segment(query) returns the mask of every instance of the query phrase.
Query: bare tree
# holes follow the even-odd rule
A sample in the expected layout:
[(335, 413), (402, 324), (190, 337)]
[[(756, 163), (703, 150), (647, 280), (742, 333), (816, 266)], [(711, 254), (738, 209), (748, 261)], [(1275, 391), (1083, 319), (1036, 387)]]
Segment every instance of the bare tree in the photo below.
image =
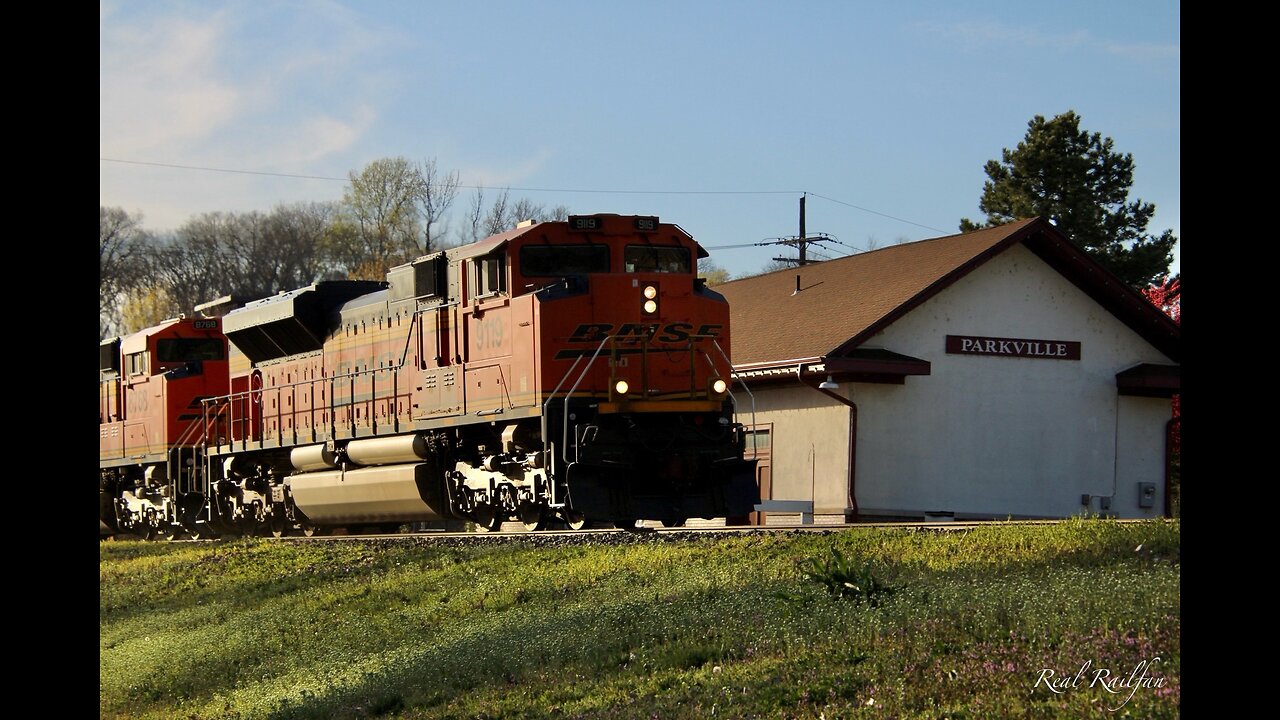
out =
[(423, 195), (424, 181), (420, 169), (403, 157), (375, 159), (358, 172), (349, 172), (350, 185), (344, 193), (343, 205), (357, 231), (353, 238), (357, 244), (351, 249), (349, 261), (352, 265), (367, 261), (380, 262), (388, 267), (420, 253), (419, 237), (421, 233), (419, 202)]
[(349, 172), (350, 184), (343, 196), (344, 219), (337, 223), (330, 241), (348, 274), (379, 276), (393, 265), (439, 249), (448, 235), (448, 214), (456, 197), (460, 184), (458, 171), (443, 172), (434, 158), (416, 164), (402, 157), (388, 157), (372, 161), (359, 171)]
[(165, 287), (157, 285), (135, 288), (127, 292), (121, 310), (121, 319), (123, 332), (132, 333), (158, 324), (164, 320), (177, 315), (176, 306)]
[(463, 227), (458, 231), (458, 240), (461, 245), (481, 240), (481, 231), (484, 214), (484, 186), (477, 186), (472, 196)]
[(463, 225), (456, 234), (457, 239), (460, 244), (475, 242), (489, 236), (510, 230), (523, 220), (532, 220), (536, 222), (567, 220), (570, 211), (566, 205), (558, 205), (549, 209), (526, 198), (522, 198), (512, 203), (509, 190), (504, 188), (485, 212), (485, 192), (483, 186), (477, 186), (472, 196)]
[(234, 222), (226, 213), (207, 213), (188, 220), (171, 236), (159, 238), (151, 253), (154, 284), (165, 291), (153, 293), (154, 300), (148, 300), (148, 313), (158, 312), (156, 305), (167, 303), (167, 312), (173, 316), (181, 312), (193, 313), (194, 306), (211, 299), (230, 293), (233, 273), (229, 272), (230, 254), (224, 228)]
[(336, 264), (329, 254), (339, 209), (333, 203), (301, 203), (277, 206), (269, 213), (205, 213), (189, 219), (170, 237), (156, 238), (147, 251), (152, 281), (129, 296), (132, 320), (194, 312), (194, 306), (229, 293), (253, 299), (308, 285), (331, 273)]
[(147, 273), (147, 247), (151, 236), (143, 229), (141, 215), (132, 215), (121, 208), (100, 207), (100, 337), (104, 338), (121, 330), (120, 307), (122, 295), (143, 282)]
[[(426, 254), (439, 249), (448, 231), (446, 216), (457, 194), (459, 186), (459, 176), (456, 170), (443, 174), (438, 168), (436, 159), (432, 158), (423, 162), (419, 169), (422, 180), (421, 195), (419, 199), (423, 221), (423, 241), (418, 254)], [(441, 225), (437, 231), (436, 225)]]
[(716, 263), (708, 258), (698, 259), (698, 276), (706, 279), (708, 286), (718, 285), (727, 282), (731, 279), (728, 271), (722, 268)]
[(330, 264), (326, 255), (328, 234), (337, 212), (336, 206), (326, 203), (301, 203), (277, 206), (269, 214), (251, 213), (241, 217), (240, 234), (233, 237), (242, 241), (235, 256), (238, 277), (233, 284), (241, 294), (264, 295), (308, 285), (322, 277)]
[(510, 224), (509, 229), (522, 221), (529, 220), (536, 222), (544, 222), (567, 219), (569, 211), (567, 207), (562, 205), (549, 209), (541, 204), (536, 204), (526, 198), (521, 198), (512, 208), (510, 214)]
[[(509, 189), (505, 189), (495, 200), (479, 224), (486, 237), (513, 229), (522, 221), (529, 220), (536, 222), (542, 222), (567, 219), (570, 210), (563, 204), (549, 209), (526, 198), (521, 198), (513, 203), (510, 198)], [(478, 189), (472, 207), (473, 217), (478, 217), (478, 208), (484, 196)]]
[(509, 189), (505, 189), (493, 202), (483, 221), (484, 237), (499, 234), (515, 224), (511, 219), (511, 212), (508, 206), (509, 200)]
[(277, 287), (301, 287), (329, 275), (335, 265), (329, 256), (330, 240), (339, 211), (338, 204), (329, 202), (311, 202), (278, 206), (264, 218), (264, 232), (277, 266)]

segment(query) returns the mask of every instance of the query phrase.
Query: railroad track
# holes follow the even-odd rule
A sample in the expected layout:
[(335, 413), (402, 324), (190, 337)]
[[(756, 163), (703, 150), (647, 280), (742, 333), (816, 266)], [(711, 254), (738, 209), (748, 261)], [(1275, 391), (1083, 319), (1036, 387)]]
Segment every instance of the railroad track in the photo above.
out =
[[(923, 531), (948, 532), (964, 531), (986, 526), (1017, 526), (1058, 524), (1067, 521), (1063, 519), (1038, 520), (994, 520), (865, 522), (834, 524), (786, 524), (763, 526), (662, 527), (614, 528), (592, 528), (577, 530), (543, 530), (505, 529), (493, 532), (465, 532), (423, 531), (392, 533), (348, 533), (310, 536), (291, 535), (269, 539), (287, 542), (327, 542), (360, 541), (479, 543), (530, 541), (554, 543), (565, 542), (599, 542), (604, 543), (627, 542), (661, 538), (676, 540), (699, 536), (787, 533), (812, 533), (827, 534), (856, 529), (876, 529), (893, 528)], [(1121, 523), (1144, 522), (1140, 519), (1114, 519)], [(219, 540), (178, 540), (174, 542), (215, 542)]]
[[(479, 543), (530, 540), (538, 541), (625, 542), (650, 538), (682, 539), (697, 536), (785, 533), (810, 533), (827, 534), (856, 529), (905, 529), (923, 531), (950, 532), (969, 530), (986, 526), (1018, 526), (1059, 524), (1070, 519), (1027, 519), (1018, 520), (905, 521), (826, 524), (784, 524), (761, 526), (662, 527), (657, 525), (632, 528), (603, 527), (576, 530), (562, 529), (525, 530), (519, 523), (506, 523), (503, 529), (491, 532), (430, 530), (392, 533), (357, 533), (341, 532), (315, 536), (292, 535), (264, 538), (287, 542), (338, 542), (355, 540), (445, 542), (474, 542)], [(176, 539), (171, 542), (217, 542), (223, 539), (238, 539), (241, 535), (226, 538)], [(103, 540), (138, 540), (132, 535), (121, 535), (117, 537), (107, 536)], [(1147, 520), (1112, 518), (1112, 522), (1123, 523), (1143, 522)]]

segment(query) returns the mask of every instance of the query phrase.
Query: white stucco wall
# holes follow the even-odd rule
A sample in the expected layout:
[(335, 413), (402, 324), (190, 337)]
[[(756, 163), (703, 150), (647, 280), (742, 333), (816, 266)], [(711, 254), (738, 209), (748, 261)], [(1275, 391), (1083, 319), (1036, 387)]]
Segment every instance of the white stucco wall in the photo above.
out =
[[(1124, 517), (1158, 516), (1163, 506), (1164, 430), (1172, 411), (1168, 400), (1118, 397), (1115, 373), (1140, 362), (1169, 363), (1171, 361), (1020, 244), (982, 265), (865, 343), (931, 361), (932, 375), (908, 377), (905, 385), (854, 384), (841, 387), (859, 406), (856, 470), (856, 498), (863, 513), (912, 514), (934, 511), (1003, 516), (1067, 516), (1084, 511), (1081, 494), (1094, 496), (1089, 509), (1099, 511), (1097, 496), (1114, 496), (1109, 512)], [(947, 354), (944, 341), (947, 334), (1081, 342), (1079, 361)], [(1138, 481), (1158, 484), (1154, 509), (1138, 508)], [(778, 425), (775, 453), (789, 458), (808, 451), (808, 444), (782, 450), (784, 426)], [(774, 472), (774, 487), (793, 482), (790, 459)], [(829, 462), (846, 462), (847, 448)], [(804, 432), (823, 423), (804, 422)]]
[[(1167, 430), (1166, 426), (1171, 417), (1170, 401), (1156, 398), (1122, 397), (1120, 401), (1120, 424), (1119, 453), (1117, 459), (1117, 482), (1112, 511), (1124, 517), (1160, 517), (1163, 513), (1165, 496), (1164, 481)], [(1139, 485), (1143, 482), (1155, 483), (1155, 493), (1151, 508), (1141, 508), (1139, 501)]]
[[(850, 408), (810, 388), (796, 386), (754, 388), (756, 426), (772, 423), (772, 498), (779, 500), (814, 500), (815, 513), (842, 515), (846, 507), (849, 449), (849, 418)], [(739, 422), (751, 424), (750, 404), (740, 397)]]

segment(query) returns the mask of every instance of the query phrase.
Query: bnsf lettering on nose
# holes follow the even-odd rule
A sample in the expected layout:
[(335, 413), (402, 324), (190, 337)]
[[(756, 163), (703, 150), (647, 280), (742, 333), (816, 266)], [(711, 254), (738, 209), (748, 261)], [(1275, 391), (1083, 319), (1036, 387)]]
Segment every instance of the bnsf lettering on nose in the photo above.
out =
[(692, 335), (706, 335), (718, 337), (722, 326), (718, 324), (709, 324), (700, 326), (695, 334), (693, 325), (689, 323), (678, 322), (665, 325), (629, 323), (623, 324), (613, 334), (614, 325), (609, 323), (591, 323), (579, 324), (567, 341), (571, 343), (581, 343), (600, 342), (608, 335), (612, 334), (621, 339), (630, 338), (646, 338), (660, 342), (671, 343), (685, 341)]

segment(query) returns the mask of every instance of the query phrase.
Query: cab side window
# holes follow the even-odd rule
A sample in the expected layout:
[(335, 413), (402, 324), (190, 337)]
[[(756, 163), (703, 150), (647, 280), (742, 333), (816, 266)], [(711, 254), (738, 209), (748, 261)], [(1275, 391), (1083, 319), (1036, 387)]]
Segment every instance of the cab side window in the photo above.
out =
[(140, 352), (136, 353), (131, 353), (126, 356), (127, 371), (129, 375), (143, 375), (147, 374), (149, 369), (148, 356), (146, 352)]
[(473, 297), (485, 297), (506, 292), (506, 253), (495, 253), (473, 260), (474, 276), (474, 290)]

